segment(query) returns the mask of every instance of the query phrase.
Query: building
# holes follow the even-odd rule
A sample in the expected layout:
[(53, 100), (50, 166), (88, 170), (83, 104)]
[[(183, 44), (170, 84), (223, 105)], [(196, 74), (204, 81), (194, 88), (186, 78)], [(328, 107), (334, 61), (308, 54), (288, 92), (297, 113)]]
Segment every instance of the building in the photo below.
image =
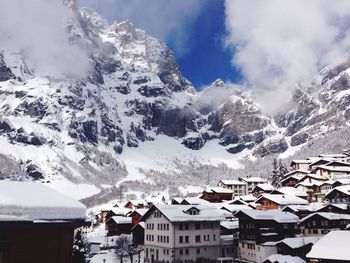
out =
[(333, 230), (341, 230), (345, 229), (350, 222), (350, 215), (344, 214), (340, 214), (320, 212), (316, 212), (307, 216), (300, 220), (299, 225), (300, 230), (305, 236), (320, 235), (324, 235)]
[(241, 253), (241, 257), (243, 260), (255, 262), (257, 253), (257, 245), (267, 242), (274, 241), (279, 241), (288, 237), (294, 237), (299, 231), (297, 225), (298, 217), (290, 213), (276, 210), (271, 211), (251, 210), (244, 210), (237, 212), (236, 216), (239, 220), (239, 248)]
[(144, 214), (148, 211), (148, 208), (143, 208), (145, 209), (137, 209), (130, 213), (130, 215), (129, 215), (132, 219), (132, 226), (133, 226), (137, 225), (140, 221), (140, 220)]
[(309, 202), (304, 199), (293, 195), (288, 195), (268, 194), (264, 194), (259, 197), (255, 202), (259, 205), (258, 209), (266, 210), (275, 209), (282, 209), (287, 206), (292, 205), (307, 205), (308, 203)]
[(327, 193), (325, 194), (324, 199), (331, 203), (343, 203), (350, 204), (350, 185), (343, 185), (334, 188)]
[(308, 195), (304, 192), (298, 191), (296, 188), (292, 187), (281, 187), (272, 191), (270, 194), (288, 195), (292, 195), (305, 199), (307, 199)]
[(350, 176), (350, 167), (348, 166), (332, 166), (323, 165), (316, 167), (312, 172), (312, 173), (317, 174), (321, 176), (327, 176), (332, 179), (334, 180)]
[(226, 188), (232, 190), (233, 192), (233, 196), (241, 196), (246, 194), (246, 185), (244, 182), (237, 180), (220, 180), (218, 184), (218, 187)]
[(233, 195), (233, 191), (232, 190), (220, 187), (209, 187), (203, 191), (201, 198), (209, 202), (213, 203), (217, 203), (221, 202), (225, 200), (232, 200)]
[(145, 224), (144, 222), (140, 222), (131, 229), (133, 244), (136, 247), (145, 245), (144, 244), (145, 228)]
[(309, 263), (341, 263), (350, 262), (349, 244), (350, 236), (350, 231), (332, 231), (323, 237), (317, 242), (313, 246), (311, 250), (307, 255), (308, 260), (309, 258)]
[(259, 177), (247, 177), (243, 178), (240, 178), (240, 180), (246, 184), (246, 195), (251, 194), (253, 189), (259, 184), (266, 183), (268, 182), (267, 179)]
[(184, 206), (174, 205), (155, 205), (148, 210), (141, 220), (145, 222), (145, 262), (153, 263), (156, 262), (194, 262), (198, 260), (202, 260), (208, 262), (214, 262), (220, 255), (220, 221), (225, 219), (220, 210), (212, 206), (200, 205), (193, 206), (193, 205)]
[(321, 237), (317, 236), (296, 236), (298, 237), (286, 238), (276, 243), (277, 250), (277, 254), (283, 255), (287, 255), (301, 258), (306, 261), (306, 254), (310, 251), (313, 244), (317, 242)]
[(295, 257), (287, 255), (276, 254), (268, 257), (263, 263), (307, 263), (303, 259), (299, 257)]
[(129, 234), (131, 233), (132, 223), (132, 219), (131, 217), (117, 216), (113, 216), (106, 221), (106, 230), (108, 231), (107, 235), (110, 236), (125, 234)]
[(48, 262), (59, 263), (68, 263), (72, 262), (72, 253), (74, 229), (78, 227), (89, 225), (86, 221), (86, 208), (83, 204), (49, 188), (39, 183), (4, 181), (0, 181), (0, 188), (1, 197), (0, 204), (0, 231), (1, 235), (0, 248), (0, 262), (12, 263), (27, 262), (33, 262), (44, 263)]
[(261, 194), (265, 194), (270, 193), (275, 189), (271, 184), (267, 183), (264, 183), (256, 185), (252, 191), (252, 194), (257, 197), (261, 195)]
[(290, 167), (294, 170), (309, 170), (309, 165), (314, 162), (314, 161), (310, 159), (307, 159), (303, 160), (293, 160), (290, 165)]

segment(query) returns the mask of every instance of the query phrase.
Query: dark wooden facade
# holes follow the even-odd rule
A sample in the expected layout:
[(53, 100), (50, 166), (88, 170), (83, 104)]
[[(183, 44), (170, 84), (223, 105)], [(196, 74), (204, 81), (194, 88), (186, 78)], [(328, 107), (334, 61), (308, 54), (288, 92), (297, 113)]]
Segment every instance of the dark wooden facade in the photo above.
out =
[(143, 226), (143, 224), (137, 224), (137, 225), (133, 227), (131, 233), (132, 231), (132, 237), (134, 246), (140, 246), (144, 245), (144, 236), (145, 230)]
[[(300, 232), (296, 223), (280, 223), (273, 220), (259, 220), (251, 218), (244, 213), (240, 211), (235, 215), (239, 220), (239, 240), (243, 240), (254, 241), (258, 244), (271, 241), (278, 241), (288, 237), (293, 237)], [(273, 235), (269, 233), (274, 233)]]
[(210, 192), (204, 191), (201, 197), (203, 199), (213, 203), (217, 203), (221, 202), (225, 200), (232, 200), (232, 193), (226, 193), (214, 192)]
[(71, 223), (35, 223), (28, 221), (30, 222), (0, 222), (0, 263), (21, 263), (25, 262), (46, 263), (72, 263), (72, 252), (74, 231), (75, 225)]
[(130, 234), (131, 232), (132, 224), (130, 223), (118, 223), (113, 220), (113, 218), (110, 218), (106, 223), (106, 228), (108, 232), (107, 234), (108, 236), (112, 236), (124, 234)]
[(331, 219), (324, 217), (321, 215), (317, 213), (313, 214), (315, 215), (310, 215), (310, 217), (305, 219), (301, 222), (299, 223), (299, 227), (302, 231), (304, 235), (324, 235), (333, 230), (344, 230), (349, 223), (350, 225), (350, 219), (343, 218), (337, 219)]

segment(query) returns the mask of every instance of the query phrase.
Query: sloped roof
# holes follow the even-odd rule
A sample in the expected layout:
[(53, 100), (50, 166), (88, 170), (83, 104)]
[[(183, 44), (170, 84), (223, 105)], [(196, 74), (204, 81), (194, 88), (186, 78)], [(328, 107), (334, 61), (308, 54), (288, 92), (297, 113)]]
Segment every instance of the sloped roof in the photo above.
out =
[(280, 205), (293, 205), (291, 204), (300, 205), (306, 205), (309, 203), (306, 200), (301, 198), (294, 195), (286, 195), (268, 194), (262, 194), (256, 201), (256, 203), (259, 203), (260, 200), (264, 199), (264, 198), (269, 200)]
[(302, 247), (308, 244), (313, 244), (317, 242), (320, 238), (319, 236), (300, 236), (298, 237), (286, 238), (282, 240), (279, 242), (277, 243), (282, 243), (293, 249)]
[(260, 220), (272, 220), (281, 223), (297, 223), (297, 222), (299, 218), (295, 215), (291, 213), (278, 210), (271, 210), (267, 211), (261, 210), (242, 210), (237, 213), (238, 214), (242, 213), (253, 219)]
[(248, 182), (255, 182), (266, 183), (267, 181), (267, 179), (266, 178), (256, 177), (245, 177), (240, 179), (243, 181)]
[(320, 240), (313, 245), (311, 250), (306, 256), (311, 259), (321, 259), (336, 260), (340, 260), (350, 262), (349, 244), (350, 236), (350, 231), (331, 231), (320, 239)]
[(325, 197), (326, 199), (328, 195), (329, 196), (332, 192), (337, 191), (338, 191), (346, 195), (350, 196), (350, 185), (342, 185), (337, 187), (336, 187), (332, 189), (328, 192), (326, 193)]
[(306, 263), (306, 261), (305, 261), (299, 257), (296, 257), (287, 255), (277, 254), (273, 254), (275, 255), (271, 255), (263, 262), (269, 261), (275, 263)]
[(302, 192), (297, 189), (293, 187), (280, 187), (271, 192), (270, 194), (276, 194), (278, 193), (286, 195), (294, 195), (300, 197), (307, 197), (308, 195), (306, 193)]
[(35, 220), (61, 220), (84, 219), (86, 218), (86, 208), (82, 203), (39, 183), (27, 182), (0, 181), (0, 215), (5, 215), (25, 218)]
[(274, 186), (273, 186), (269, 183), (263, 183), (256, 185), (253, 190), (253, 193), (255, 189), (258, 188), (262, 189), (264, 191), (273, 191), (275, 189)]
[(241, 181), (237, 180), (220, 180), (219, 184), (221, 182), (226, 185), (245, 185), (245, 183)]
[(132, 220), (132, 218), (130, 217), (116, 216), (114, 216), (110, 218), (107, 222), (107, 223), (111, 221), (113, 221), (118, 224), (131, 224)]
[[(208, 221), (220, 221), (225, 220), (224, 211), (214, 206), (202, 205), (165, 205), (157, 204), (152, 206), (141, 219), (142, 221), (146, 220), (151, 213), (157, 209), (170, 221), (173, 222)], [(199, 210), (199, 213), (195, 215), (191, 215), (186, 213), (192, 206)]]
[(346, 214), (341, 214), (325, 212), (318, 212), (311, 214), (305, 217), (300, 220), (300, 223), (304, 222), (309, 219), (313, 217), (314, 216), (318, 215), (326, 219), (331, 220), (341, 220), (345, 219), (346, 220), (350, 220), (350, 215)]
[(231, 194), (234, 192), (230, 189), (219, 187), (209, 187), (205, 189), (204, 192), (211, 193), (220, 193)]

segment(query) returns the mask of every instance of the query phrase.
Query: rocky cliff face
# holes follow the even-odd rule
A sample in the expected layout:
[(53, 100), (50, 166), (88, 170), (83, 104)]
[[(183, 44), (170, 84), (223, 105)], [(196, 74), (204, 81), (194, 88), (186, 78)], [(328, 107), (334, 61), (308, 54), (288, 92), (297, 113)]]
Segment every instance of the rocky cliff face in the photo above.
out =
[[(85, 50), (89, 57), (91, 68), (86, 78), (69, 77), (57, 80), (54, 76), (40, 76), (27, 66), (26, 59), (20, 51), (16, 52), (4, 50), (0, 53), (0, 153), (12, 156), (22, 164), (24, 175), (54, 183), (67, 180), (75, 184), (112, 185), (126, 178), (135, 180), (142, 179), (138, 168), (154, 168), (148, 162), (156, 164), (176, 158), (183, 159), (191, 155), (205, 156), (204, 162), (212, 159), (229, 164), (235, 157), (250, 156), (263, 156), (273, 153), (282, 153), (294, 146), (303, 144), (312, 137), (348, 124), (350, 117), (350, 97), (348, 64), (341, 65), (336, 68), (323, 70), (319, 79), (309, 87), (295, 91), (291, 104), (286, 111), (273, 118), (265, 115), (254, 101), (254, 95), (238, 87), (233, 88), (218, 79), (204, 92), (197, 92), (191, 83), (182, 76), (173, 53), (161, 41), (149, 36), (128, 21), (110, 25), (91, 9), (77, 9), (73, 1), (66, 1), (74, 13), (67, 26), (70, 42)], [(214, 102), (216, 90), (228, 90), (227, 96)], [(215, 95), (204, 100), (203, 95), (211, 92)], [(156, 158), (152, 157), (154, 152), (159, 152)], [(168, 147), (177, 148), (172, 153)]]

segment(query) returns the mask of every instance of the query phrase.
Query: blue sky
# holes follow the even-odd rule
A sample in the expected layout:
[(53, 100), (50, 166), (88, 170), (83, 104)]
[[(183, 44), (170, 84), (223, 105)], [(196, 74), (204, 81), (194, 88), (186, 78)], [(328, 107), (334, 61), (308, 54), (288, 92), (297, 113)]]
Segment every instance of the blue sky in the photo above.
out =
[(240, 73), (231, 63), (232, 55), (232, 51), (224, 47), (225, 29), (225, 13), (224, 0), (178, 0), (174, 1), (154, 0), (130, 0), (126, 1), (120, 0), (105, 0), (101, 1), (93, 0), (80, 0), (81, 5), (92, 7), (99, 13), (106, 17), (111, 23), (114, 19), (118, 21), (128, 19), (134, 23), (136, 27), (143, 29), (149, 34), (163, 40), (176, 54), (177, 61), (184, 76), (192, 82), (198, 90), (204, 86), (208, 85), (218, 78), (220, 78), (226, 81), (237, 82), (241, 79)]
[[(232, 51), (225, 47), (224, 46), (224, 38), (226, 34), (225, 24), (224, 1), (222, 0), (217, 0), (208, 2), (192, 25), (190, 42), (191, 44), (191, 49), (184, 55), (178, 54), (177, 59), (179, 65), (184, 76), (190, 80), (195, 85), (197, 89), (214, 81), (215, 79), (220, 78), (226, 81), (239, 82), (241, 78), (239, 71), (231, 65)], [(167, 43), (176, 53), (176, 50), (171, 39), (168, 39)]]

